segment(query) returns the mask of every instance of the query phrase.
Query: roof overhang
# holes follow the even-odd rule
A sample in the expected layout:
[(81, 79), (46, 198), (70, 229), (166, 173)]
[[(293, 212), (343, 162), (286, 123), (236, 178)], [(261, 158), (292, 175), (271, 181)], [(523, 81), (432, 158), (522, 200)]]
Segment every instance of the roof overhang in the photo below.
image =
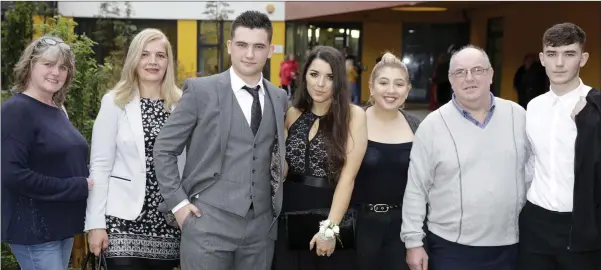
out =
[(342, 2), (320, 1), (311, 2), (307, 1), (287, 1), (285, 7), (285, 21), (294, 20), (298, 20), (331, 15), (342, 14), (346, 13), (378, 9), (405, 6), (410, 6), (427, 1), (396, 2), (360, 1), (348, 1)]

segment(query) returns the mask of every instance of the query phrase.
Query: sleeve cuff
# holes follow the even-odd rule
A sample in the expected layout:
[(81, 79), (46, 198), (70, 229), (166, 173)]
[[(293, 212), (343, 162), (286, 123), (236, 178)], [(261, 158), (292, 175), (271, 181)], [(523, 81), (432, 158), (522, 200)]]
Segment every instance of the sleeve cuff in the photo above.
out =
[(186, 199), (185, 200), (181, 202), (177, 205), (171, 210), (173, 214), (174, 213), (175, 214), (178, 210), (187, 205), (191, 203), (188, 201), (190, 200)]
[(421, 247), (423, 246), (423, 242), (422, 239), (405, 239), (404, 241), (406, 249), (417, 248), (417, 247)]

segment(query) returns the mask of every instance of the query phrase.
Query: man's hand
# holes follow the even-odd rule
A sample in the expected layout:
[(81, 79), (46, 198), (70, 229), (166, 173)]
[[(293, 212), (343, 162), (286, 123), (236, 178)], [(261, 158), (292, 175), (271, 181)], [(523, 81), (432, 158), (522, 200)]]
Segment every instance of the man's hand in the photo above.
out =
[(192, 204), (187, 204), (178, 210), (174, 213), (176, 220), (181, 231), (183, 224), (184, 221), (191, 213), (199, 217), (201, 216), (201, 213), (199, 209)]
[(586, 97), (582, 96), (579, 99), (579, 100), (573, 109), (571, 115), (571, 117), (575, 122), (575, 118), (576, 116), (586, 105), (587, 104)]
[(88, 238), (89, 248), (92, 253), (97, 256), (99, 256), (101, 251), (107, 249), (109, 244), (106, 229), (101, 228), (99, 229), (93, 229), (88, 232)]
[(428, 268), (428, 256), (423, 247), (415, 247), (417, 248), (412, 248), (407, 250), (406, 261), (411, 270), (427, 270)]

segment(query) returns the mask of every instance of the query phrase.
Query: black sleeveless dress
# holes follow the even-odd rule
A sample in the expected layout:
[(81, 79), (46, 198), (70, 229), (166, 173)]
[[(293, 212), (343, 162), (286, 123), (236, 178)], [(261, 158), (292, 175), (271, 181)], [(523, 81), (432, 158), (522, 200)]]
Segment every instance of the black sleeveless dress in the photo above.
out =
[[(320, 117), (307, 110), (289, 128), (286, 143), (286, 159), (289, 168), (287, 178), (283, 185), (283, 203), (281, 217), (279, 221), (278, 236), (275, 249), (275, 260), (274, 265), (276, 270), (350, 269), (354, 269), (355, 251), (348, 247), (341, 247), (340, 242), (337, 242), (336, 250), (330, 257), (324, 256), (317, 256), (315, 250), (309, 251), (309, 243), (313, 235), (318, 232), (319, 226), (318, 222), (327, 219), (335, 190), (335, 183), (328, 178), (327, 153), (327, 144), (321, 124), (314, 138), (309, 141), (309, 131), (313, 125)], [(339, 225), (345, 231), (351, 231), (354, 226), (354, 210), (349, 210)], [(342, 239), (349, 240), (354, 236), (340, 234)]]

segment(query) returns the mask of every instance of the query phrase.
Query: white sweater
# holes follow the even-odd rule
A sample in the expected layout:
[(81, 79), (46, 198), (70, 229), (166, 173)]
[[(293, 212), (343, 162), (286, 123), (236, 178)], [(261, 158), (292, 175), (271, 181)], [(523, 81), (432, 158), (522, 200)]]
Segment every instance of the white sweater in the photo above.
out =
[(525, 202), (525, 165), (530, 153), (525, 127), (525, 110), (514, 102), (496, 98), (496, 104), (492, 117), (486, 128), (481, 128), (463, 117), (451, 101), (428, 115), (416, 132), (410, 157), (408, 180), (403, 202), (403, 217), (401, 237), (407, 248), (423, 246), (422, 239), (425, 235), (422, 228), (428, 204), (428, 220), (427, 225), (430, 232), (449, 241), (470, 246), (500, 246), (518, 243), (518, 216)]

